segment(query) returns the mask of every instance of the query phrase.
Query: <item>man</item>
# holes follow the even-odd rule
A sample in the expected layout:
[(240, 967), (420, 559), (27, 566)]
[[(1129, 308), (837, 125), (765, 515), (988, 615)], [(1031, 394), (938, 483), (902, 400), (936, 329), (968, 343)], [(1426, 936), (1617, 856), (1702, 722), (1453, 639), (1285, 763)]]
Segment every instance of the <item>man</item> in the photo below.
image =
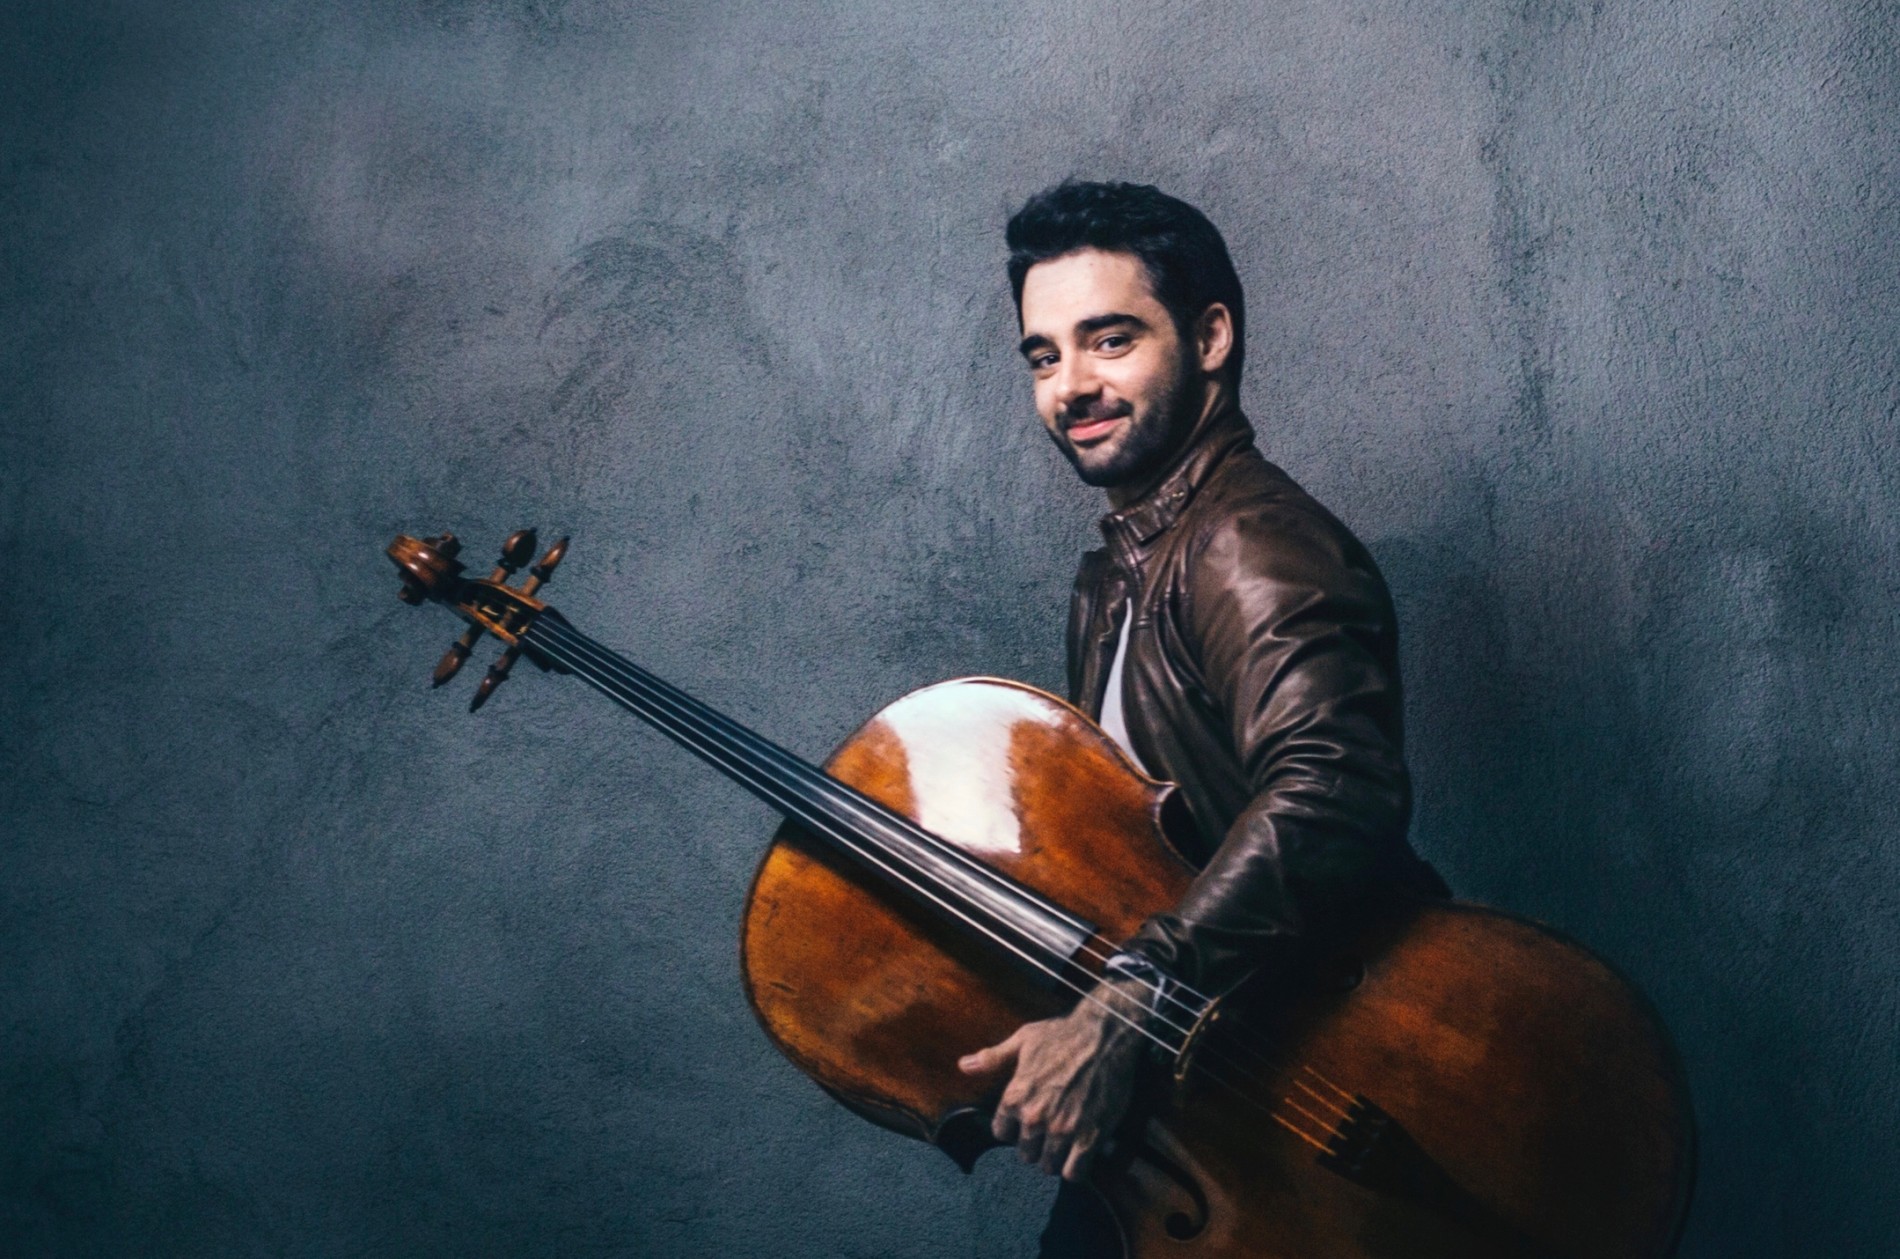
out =
[(1371, 556), (1339, 521), (1258, 453), (1237, 402), (1246, 328), (1242, 290), (1220, 234), (1198, 210), (1149, 186), (1068, 182), (1035, 196), (1008, 222), (1009, 267), (1037, 409), (1051, 438), (1085, 482), (1107, 490), (1106, 548), (1083, 556), (1067, 633), (1071, 698), (1100, 719), (1151, 775), (1176, 783), (1195, 823), (1188, 857), (1202, 867), (1180, 905), (1147, 921), (1114, 959), (1100, 988), (1065, 1017), (1032, 1023), (960, 1063), (965, 1072), (1007, 1075), (992, 1127), (996, 1137), (1065, 1181), (1042, 1246), (1045, 1257), (1119, 1254), (1114, 1226), (1094, 1198), (1076, 1189), (1128, 1106), (1146, 1042), (1140, 1023), (1158, 984), (1219, 994), (1257, 970), (1289, 967), (1303, 944), (1387, 890), (1443, 894), (1443, 882), (1406, 845), (1411, 790), (1403, 760), (1395, 614)]

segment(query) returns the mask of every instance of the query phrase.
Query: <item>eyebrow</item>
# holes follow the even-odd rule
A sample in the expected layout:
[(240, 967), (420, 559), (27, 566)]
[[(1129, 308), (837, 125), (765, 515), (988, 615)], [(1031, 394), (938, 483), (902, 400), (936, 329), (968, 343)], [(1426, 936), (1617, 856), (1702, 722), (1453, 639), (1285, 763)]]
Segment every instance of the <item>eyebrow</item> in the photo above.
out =
[[(1146, 321), (1130, 313), (1122, 312), (1111, 312), (1083, 319), (1074, 326), (1077, 334), (1085, 337), (1117, 326), (1128, 326), (1143, 330), (1149, 327)], [(1019, 353), (1026, 356), (1035, 350), (1054, 345), (1049, 338), (1040, 334), (1033, 334), (1024, 338), (1019, 345)]]

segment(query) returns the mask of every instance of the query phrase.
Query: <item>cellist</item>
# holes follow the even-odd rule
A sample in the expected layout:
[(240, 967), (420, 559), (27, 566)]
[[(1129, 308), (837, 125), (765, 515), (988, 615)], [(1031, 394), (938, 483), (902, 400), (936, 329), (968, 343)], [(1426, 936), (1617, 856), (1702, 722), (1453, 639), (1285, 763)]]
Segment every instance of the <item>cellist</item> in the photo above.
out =
[(1199, 210), (1150, 186), (1067, 182), (1033, 196), (1007, 223), (1008, 267), (1036, 409), (1051, 439), (1086, 483), (1106, 490), (1105, 546), (1082, 556), (1067, 632), (1069, 697), (1098, 720), (1150, 776), (1177, 783), (1193, 824), (1186, 854), (1200, 869), (1180, 904), (1147, 920), (1111, 961), (1100, 992), (1065, 1016), (1026, 1024), (1000, 1043), (962, 1059), (962, 1070), (1004, 1079), (993, 1135), (1064, 1181), (1041, 1243), (1045, 1259), (1118, 1254), (1114, 1223), (1079, 1183), (1128, 1108), (1147, 1040), (1107, 1010), (1150, 1002), (1156, 986), (1178, 981), (1217, 994), (1259, 969), (1291, 966), (1304, 942), (1394, 890), (1443, 896), (1444, 884), (1407, 844), (1411, 790), (1403, 756), (1396, 621), (1388, 590), (1367, 549), (1330, 513), (1259, 452), (1238, 402), (1246, 326), (1242, 289), (1221, 235)]

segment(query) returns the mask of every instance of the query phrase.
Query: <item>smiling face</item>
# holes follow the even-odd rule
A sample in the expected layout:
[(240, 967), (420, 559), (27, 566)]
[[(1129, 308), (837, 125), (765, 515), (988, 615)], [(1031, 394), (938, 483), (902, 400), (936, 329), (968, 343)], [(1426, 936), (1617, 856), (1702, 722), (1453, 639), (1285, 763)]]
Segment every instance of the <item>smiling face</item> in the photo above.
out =
[(1036, 408), (1049, 434), (1087, 484), (1114, 489), (1140, 485), (1164, 468), (1191, 432), (1209, 401), (1207, 376), (1225, 361), (1232, 340), (1225, 307), (1212, 304), (1198, 322), (1192, 342), (1182, 337), (1167, 309), (1154, 293), (1145, 266), (1132, 254), (1083, 249), (1036, 264), (1024, 276), (1021, 303), (1023, 338), (1020, 349), (1033, 374)]

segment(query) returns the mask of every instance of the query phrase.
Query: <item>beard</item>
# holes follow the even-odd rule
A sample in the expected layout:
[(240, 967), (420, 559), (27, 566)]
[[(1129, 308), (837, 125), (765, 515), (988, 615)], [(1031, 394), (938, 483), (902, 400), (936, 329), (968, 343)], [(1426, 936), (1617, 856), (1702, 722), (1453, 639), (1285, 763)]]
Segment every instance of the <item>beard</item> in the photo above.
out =
[[(1097, 488), (1125, 487), (1156, 474), (1168, 464), (1192, 431), (1200, 409), (1195, 377), (1185, 356), (1176, 362), (1173, 372), (1148, 404), (1138, 407), (1128, 402), (1105, 406), (1098, 401), (1085, 401), (1057, 415), (1057, 430), (1049, 434), (1084, 483)], [(1070, 426), (1125, 415), (1132, 417), (1117, 439), (1082, 449), (1070, 442), (1066, 434)]]

